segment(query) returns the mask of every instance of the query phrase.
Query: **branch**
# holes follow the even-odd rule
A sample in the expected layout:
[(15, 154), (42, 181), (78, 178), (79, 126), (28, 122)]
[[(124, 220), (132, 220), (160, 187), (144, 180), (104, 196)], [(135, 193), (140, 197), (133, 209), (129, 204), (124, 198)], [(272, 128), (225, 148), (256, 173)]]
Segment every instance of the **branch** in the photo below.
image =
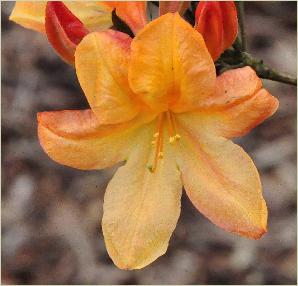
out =
[(260, 78), (267, 79), (275, 81), (293, 85), (297, 86), (297, 79), (289, 75), (282, 73), (270, 68), (262, 62), (263, 61), (253, 57), (249, 53), (240, 51), (235, 48), (235, 50), (229, 49), (225, 51), (217, 62), (217, 69), (220, 74), (227, 70), (237, 68), (243, 66), (251, 66), (255, 70), (257, 74)]
[(247, 65), (251, 66), (256, 72), (258, 76), (264, 79), (267, 79), (284, 83), (297, 86), (297, 78), (291, 77), (291, 76), (284, 73), (278, 72), (275, 70), (270, 68), (264, 64), (262, 60), (259, 60), (251, 56), (250, 54), (243, 52), (242, 54), (243, 62)]

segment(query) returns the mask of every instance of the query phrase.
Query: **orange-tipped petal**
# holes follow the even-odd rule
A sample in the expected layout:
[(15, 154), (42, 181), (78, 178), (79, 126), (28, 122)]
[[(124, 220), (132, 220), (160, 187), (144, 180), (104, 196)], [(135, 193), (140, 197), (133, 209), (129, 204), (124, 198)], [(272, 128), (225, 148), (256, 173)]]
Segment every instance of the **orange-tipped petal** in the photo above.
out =
[(190, 4), (190, 1), (159, 1), (159, 14), (160, 16), (170, 12), (173, 13), (177, 12), (182, 16), (184, 15), (185, 11), (189, 8)]
[[(213, 119), (216, 133), (227, 138), (239, 137), (245, 135), (258, 125), (260, 124), (269, 117), (274, 114), (277, 109), (279, 104), (278, 100), (274, 97), (265, 89), (262, 89), (255, 94), (255, 95), (248, 99), (235, 105), (228, 107), (217, 112)], [(218, 120), (215, 122), (216, 118)]]
[(216, 84), (216, 91), (204, 108), (192, 113), (179, 115), (179, 120), (187, 120), (192, 122), (192, 129), (195, 134), (203, 131), (228, 138), (238, 137), (243, 136), (273, 114), (278, 109), (278, 100), (262, 87), (262, 83), (253, 70), (249, 67), (228, 71), (218, 77)]
[(134, 147), (134, 151), (131, 155), (125, 166), (119, 168), (115, 175), (108, 185), (104, 200), (102, 225), (106, 246), (109, 254), (115, 264), (122, 269), (139, 269), (144, 267), (151, 263), (166, 252), (171, 235), (175, 228), (180, 214), (180, 205), (182, 185), (180, 175), (175, 163), (173, 154), (169, 154), (170, 150), (166, 149), (164, 154), (164, 158), (160, 160), (157, 170), (153, 173), (148, 169), (147, 165), (154, 154), (150, 143), (154, 129), (154, 125), (153, 128), (144, 128), (140, 136), (139, 140)]
[(9, 18), (9, 19), (26, 28), (34, 30), (43, 33), (45, 33), (45, 28), (44, 24), (45, 20), (45, 10), (47, 2), (45, 1), (43, 2), (16, 2), (12, 12)]
[(74, 55), (77, 44), (81, 41), (84, 36), (88, 34), (88, 30), (84, 26), (82, 22), (60, 1), (51, 1), (47, 3), (46, 10), (46, 22), (45, 20), (46, 33), (49, 41), (57, 52), (63, 59), (69, 63), (74, 64)]
[(256, 92), (260, 90), (262, 86), (262, 82), (255, 72), (251, 67), (247, 66), (246, 67), (230, 70), (225, 72), (216, 78), (216, 82), (215, 91), (213, 95), (204, 103), (206, 108), (209, 107), (225, 107), (229, 105), (237, 103), (249, 97), (253, 96)]
[(199, 33), (194, 29), (176, 13), (168, 13), (151, 22), (133, 39), (132, 44), (131, 62), (129, 69), (129, 80), (131, 88), (140, 98), (144, 102), (157, 111), (167, 111), (169, 108), (175, 112), (185, 112), (196, 108), (201, 105), (214, 91), (215, 85), (215, 69), (213, 61), (208, 52), (203, 39)]
[(135, 95), (132, 92), (128, 84), (128, 78), (127, 73), (130, 49), (131, 38), (127, 35), (116, 31), (110, 30), (106, 32), (95, 32), (87, 35), (77, 47), (75, 55), (75, 63), (77, 75), (81, 86), (85, 94), (92, 109), (96, 115), (100, 123), (105, 124), (112, 124), (126, 121), (132, 119), (139, 111), (139, 106), (134, 99)]
[[(227, 231), (258, 240), (267, 230), (267, 207), (262, 195), (262, 188), (257, 170), (253, 162), (241, 147), (234, 144), (230, 141), (221, 137), (211, 136), (203, 133), (199, 134), (194, 134), (185, 126), (180, 126), (179, 132), (181, 136), (179, 148), (177, 155), (178, 164), (182, 174), (182, 179), (184, 187), (188, 196), (196, 208), (216, 225)], [(188, 126), (194, 125), (194, 122), (188, 122)]]
[(75, 168), (85, 170), (106, 168), (126, 159), (130, 151), (135, 135), (139, 126), (153, 119), (146, 116), (137, 118), (133, 121), (117, 125), (107, 125), (103, 126), (99, 124), (96, 118), (91, 110), (86, 110), (82, 111), (76, 110), (64, 110), (66, 111), (44, 112), (38, 113), (38, 134), (41, 145), (46, 153), (55, 161), (61, 164)]
[(133, 1), (129, 2), (125, 1), (117, 1), (119, 2), (111, 1), (107, 1), (103, 2), (103, 4), (108, 6), (111, 10), (116, 9), (116, 13), (131, 29), (134, 33), (135, 34), (144, 27), (147, 23), (147, 5), (146, 1)]
[(231, 46), (235, 40), (237, 35), (238, 29), (237, 11), (235, 5), (233, 1), (200, 1), (196, 10), (195, 16), (196, 22), (195, 26), (197, 30), (201, 33), (205, 41), (209, 51), (215, 61), (220, 55), (223, 51)]
[(212, 110), (201, 110), (201, 111), (178, 115), (179, 120), (185, 122), (192, 122), (190, 127), (193, 133), (206, 132), (227, 138), (241, 137), (245, 135), (258, 125), (275, 113), (278, 107), (278, 100), (267, 91), (264, 89), (260, 89), (255, 95), (235, 104), (227, 104), (227, 106)]

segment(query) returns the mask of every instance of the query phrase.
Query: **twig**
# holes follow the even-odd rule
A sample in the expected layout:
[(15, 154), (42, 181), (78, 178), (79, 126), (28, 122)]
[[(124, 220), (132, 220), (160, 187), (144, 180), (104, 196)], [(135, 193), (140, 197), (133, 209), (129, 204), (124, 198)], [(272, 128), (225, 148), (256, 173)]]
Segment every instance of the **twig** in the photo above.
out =
[(230, 49), (225, 51), (221, 57), (217, 62), (217, 66), (219, 74), (220, 74), (227, 70), (237, 68), (243, 66), (251, 66), (256, 72), (258, 76), (262, 78), (289, 84), (297, 86), (297, 80), (298, 79), (284, 73), (278, 72), (264, 64), (263, 61), (255, 58), (247, 52), (241, 52), (235, 49), (235, 50)]
[(250, 54), (246, 53), (242, 53), (243, 63), (252, 67), (256, 72), (258, 76), (264, 79), (267, 79), (284, 83), (297, 86), (297, 78), (291, 77), (291, 76), (284, 73), (278, 72), (273, 69), (270, 68), (264, 64), (262, 60), (259, 60), (251, 56)]

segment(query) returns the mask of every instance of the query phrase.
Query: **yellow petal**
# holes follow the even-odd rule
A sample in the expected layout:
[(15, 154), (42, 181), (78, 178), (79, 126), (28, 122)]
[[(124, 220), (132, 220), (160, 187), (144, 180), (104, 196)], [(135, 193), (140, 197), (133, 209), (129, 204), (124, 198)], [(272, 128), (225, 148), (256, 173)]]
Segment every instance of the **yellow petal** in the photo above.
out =
[(92, 109), (96, 115), (100, 123), (105, 124), (112, 124), (126, 121), (135, 117), (139, 110), (139, 105), (132, 99), (135, 97), (128, 85), (127, 73), (131, 39), (129, 36), (120, 32), (110, 30), (106, 32), (92, 33), (86, 36), (77, 47), (75, 55), (75, 63), (77, 75), (81, 86), (85, 94)]
[(121, 167), (108, 185), (104, 200), (104, 211), (102, 223), (104, 237), (108, 252), (114, 263), (121, 269), (139, 269), (146, 266), (165, 253), (167, 249), (170, 237), (175, 228), (180, 212), (180, 208), (181, 192), (182, 186), (179, 172), (174, 161), (174, 155), (169, 153), (169, 149), (165, 150), (164, 158), (160, 160), (156, 171), (152, 173), (149, 171), (147, 166), (153, 154), (150, 143), (154, 129), (144, 130), (139, 142), (135, 145), (134, 152), (129, 159), (125, 166)]
[(112, 22), (110, 9), (107, 9), (101, 2), (95, 1), (65, 1), (64, 3), (84, 24), (87, 29), (91, 31), (102, 31), (110, 28), (113, 24)]
[(214, 92), (215, 84), (215, 69), (213, 61), (200, 34), (181, 18), (178, 13), (174, 14), (169, 13), (158, 18), (150, 23), (133, 39), (132, 44), (131, 64), (129, 70), (129, 80), (132, 90), (139, 95), (142, 100), (152, 108), (159, 111), (165, 111), (169, 108), (175, 112), (183, 112), (197, 108), (205, 100)]
[(46, 1), (42, 2), (16, 2), (12, 12), (9, 18), (11, 20), (25, 27), (26, 28), (35, 30), (39, 32), (45, 33), (45, 29), (44, 25), (45, 21), (45, 13)]
[(179, 147), (178, 164), (181, 170), (184, 187), (188, 196), (197, 209), (215, 224), (220, 227), (228, 231), (251, 238), (258, 239), (266, 232), (267, 218), (267, 210), (265, 202), (262, 195), (262, 189), (257, 169), (252, 161), (242, 148), (234, 144), (230, 141), (221, 137), (209, 136), (202, 134), (191, 134), (189, 130), (180, 128), (181, 139)]
[(133, 121), (117, 125), (107, 125), (103, 126), (99, 124), (96, 118), (91, 110), (78, 111), (66, 110), (67, 111), (45, 112), (38, 113), (38, 134), (41, 145), (46, 153), (55, 161), (61, 164), (76, 168), (85, 170), (90, 169), (100, 169), (108, 167), (126, 159), (129, 153), (136, 131), (140, 125), (153, 118), (145, 116), (137, 118)]
[[(92, 31), (103, 30), (107, 29), (112, 26), (111, 14), (110, 10), (105, 7), (98, 2), (86, 1), (87, 2), (64, 1), (65, 5), (83, 22), (87, 29)], [(45, 9), (47, 1), (40, 2), (36, 1), (37, 2), (16, 2), (16, 3), (9, 19), (27, 28), (35, 30), (39, 32), (45, 33)]]

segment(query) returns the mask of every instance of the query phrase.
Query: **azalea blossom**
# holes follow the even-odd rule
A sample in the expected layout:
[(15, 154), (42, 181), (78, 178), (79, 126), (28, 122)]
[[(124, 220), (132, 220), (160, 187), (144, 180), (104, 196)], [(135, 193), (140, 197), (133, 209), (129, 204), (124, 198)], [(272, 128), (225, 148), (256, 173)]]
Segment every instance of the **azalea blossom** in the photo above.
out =
[(27, 28), (32, 29), (45, 34), (57, 53), (68, 63), (74, 64), (74, 55), (77, 44), (81, 41), (84, 36), (93, 31), (101, 31), (106, 30), (112, 26), (111, 12), (115, 9), (117, 15), (123, 19), (130, 27), (134, 33), (144, 27), (147, 22), (146, 11), (146, 2), (128, 2), (124, 1), (120, 2), (102, 1), (93, 2), (89, 1), (71, 2), (53, 1), (46, 1), (42, 2), (16, 2), (15, 6), (10, 16), (10, 20), (14, 21), (19, 24)]
[(262, 83), (250, 66), (228, 71), (216, 78), (215, 66), (201, 35), (177, 14), (168, 13), (151, 22), (132, 39), (128, 35), (114, 31), (89, 33), (76, 48), (75, 67), (80, 84), (92, 109), (44, 112), (38, 113), (38, 132), (40, 143), (47, 154), (58, 163), (83, 170), (97, 170), (113, 166), (119, 162), (125, 161), (124, 165), (119, 168), (107, 188), (104, 200), (102, 227), (107, 250), (114, 263), (121, 269), (139, 269), (149, 264), (166, 252), (170, 238), (176, 226), (180, 213), (182, 186), (195, 207), (212, 222), (227, 231), (258, 240), (267, 230), (267, 210), (258, 173), (253, 162), (241, 147), (234, 144), (230, 139), (244, 135), (274, 113), (279, 101), (262, 88)]
[(237, 11), (235, 6), (234, 1), (200, 1), (197, 7), (195, 14), (195, 27), (202, 35), (204, 39), (208, 49), (213, 59), (216, 61), (223, 51), (230, 47), (234, 42), (236, 38), (238, 30), (238, 26)]
[[(64, 3), (71, 12), (77, 17), (78, 17), (88, 30), (92, 31), (105, 30), (112, 26), (111, 14), (110, 9), (105, 9), (107, 8), (101, 4), (104, 2), (80, 1), (65, 1)], [(42, 33), (46, 33), (45, 26), (45, 18), (46, 8), (48, 1), (40, 1), (29, 2), (17, 1), (11, 14), (9, 19), (25, 27)]]

